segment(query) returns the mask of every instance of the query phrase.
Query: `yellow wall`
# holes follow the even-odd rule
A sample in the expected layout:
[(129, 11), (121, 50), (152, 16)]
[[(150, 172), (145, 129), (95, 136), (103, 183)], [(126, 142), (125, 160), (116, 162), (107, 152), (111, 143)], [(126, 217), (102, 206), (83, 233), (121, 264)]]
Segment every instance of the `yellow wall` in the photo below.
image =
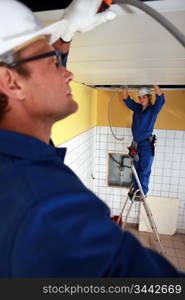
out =
[[(52, 134), (52, 138), (55, 144), (58, 145), (96, 126), (109, 126), (108, 119), (108, 108), (110, 102), (110, 117), (111, 125), (115, 127), (131, 127), (132, 113), (124, 104), (122, 100), (122, 93), (118, 92), (98, 90), (91, 88), (76, 82), (72, 82), (71, 86), (73, 91), (74, 99), (79, 103), (79, 111), (63, 120), (56, 123), (53, 128)], [(185, 90), (164, 91), (166, 102), (158, 117), (155, 128), (160, 129), (185, 130)], [(137, 92), (132, 90), (128, 92), (132, 98), (137, 101)], [(114, 98), (109, 102), (114, 93)]]
[(158, 118), (157, 124), (157, 128), (164, 129), (181, 130), (185, 130), (185, 91), (164, 91), (166, 98), (166, 103), (160, 114)]
[(52, 138), (55, 144), (55, 145), (59, 145), (64, 142), (71, 139), (76, 136), (96, 126), (97, 106), (97, 91), (94, 89), (81, 84), (76, 82), (71, 82), (71, 86), (73, 93), (74, 98), (78, 104), (79, 108), (77, 112), (63, 120), (56, 123), (53, 127), (52, 134)]
[[(108, 108), (110, 104), (110, 111), (111, 109), (110, 119), (111, 125), (117, 127), (130, 127), (132, 119), (132, 112), (124, 104), (122, 100), (122, 93), (120, 92), (106, 91), (98, 90), (97, 121), (97, 126), (108, 126)], [(159, 129), (176, 130), (185, 130), (185, 90), (168, 90), (164, 91), (166, 102), (159, 115), (156, 123), (155, 128)], [(132, 90), (128, 92), (132, 98), (137, 101), (137, 92)], [(114, 96), (110, 103), (110, 100), (113, 94)]]

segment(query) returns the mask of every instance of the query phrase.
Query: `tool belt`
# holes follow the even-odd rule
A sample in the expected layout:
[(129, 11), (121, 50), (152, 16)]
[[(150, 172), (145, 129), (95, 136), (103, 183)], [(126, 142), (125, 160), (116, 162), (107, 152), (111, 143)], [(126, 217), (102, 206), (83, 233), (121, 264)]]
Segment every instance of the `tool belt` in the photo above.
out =
[(138, 145), (146, 141), (149, 141), (152, 147), (152, 154), (154, 157), (155, 153), (156, 140), (157, 141), (156, 135), (153, 135), (148, 138), (139, 142)]
[(153, 135), (149, 137), (149, 140), (151, 144), (152, 148), (152, 154), (154, 157), (155, 153), (156, 140), (157, 141), (156, 135)]
[(152, 136), (137, 143), (137, 142), (133, 140), (131, 144), (132, 145), (128, 147), (129, 152), (129, 156), (130, 156), (136, 160), (137, 162), (139, 159), (139, 157), (137, 149), (139, 144), (140, 144), (146, 141), (149, 141), (152, 147), (152, 156), (156, 155), (155, 154), (155, 150), (156, 142), (157, 139), (155, 135), (152, 135)]

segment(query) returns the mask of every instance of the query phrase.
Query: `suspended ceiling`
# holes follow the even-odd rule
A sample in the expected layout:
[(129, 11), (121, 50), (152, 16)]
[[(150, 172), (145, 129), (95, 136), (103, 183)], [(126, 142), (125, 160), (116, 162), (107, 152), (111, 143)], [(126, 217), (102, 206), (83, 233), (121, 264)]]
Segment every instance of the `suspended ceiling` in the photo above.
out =
[[(73, 39), (68, 62), (68, 67), (74, 74), (74, 80), (90, 85), (150, 85), (155, 83), (162, 85), (185, 85), (185, 48), (164, 28), (156, 21), (149, 16), (138, 9), (127, 5), (122, 5), (122, 10), (118, 10), (118, 16), (111, 22), (102, 25), (87, 33), (77, 33)], [(185, 0), (162, 0), (160, 1), (150, 1), (145, 3), (155, 9), (163, 15), (185, 34)], [(63, 13), (63, 10), (54, 10), (37, 13), (42, 22), (46, 23), (55, 21), (59, 19)]]

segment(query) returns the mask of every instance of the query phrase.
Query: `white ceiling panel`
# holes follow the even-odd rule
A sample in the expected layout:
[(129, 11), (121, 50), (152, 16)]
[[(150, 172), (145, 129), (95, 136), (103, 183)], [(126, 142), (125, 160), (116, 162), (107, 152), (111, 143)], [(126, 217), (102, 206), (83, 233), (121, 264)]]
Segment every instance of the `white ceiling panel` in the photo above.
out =
[[(76, 34), (73, 40), (68, 61), (68, 67), (74, 74), (74, 80), (90, 85), (120, 85), (124, 84), (131, 85), (150, 84), (157, 83), (163, 85), (185, 85), (185, 48), (164, 28), (156, 21), (148, 15), (133, 7), (123, 5), (122, 10), (119, 14), (116, 19), (111, 22), (102, 25), (90, 32)], [(146, 3), (159, 12), (175, 25), (179, 30), (185, 34), (185, 0), (160, 0)], [(61, 11), (54, 11), (51, 18), (58, 19), (61, 15)], [(46, 12), (41, 19), (45, 21), (48, 17)]]

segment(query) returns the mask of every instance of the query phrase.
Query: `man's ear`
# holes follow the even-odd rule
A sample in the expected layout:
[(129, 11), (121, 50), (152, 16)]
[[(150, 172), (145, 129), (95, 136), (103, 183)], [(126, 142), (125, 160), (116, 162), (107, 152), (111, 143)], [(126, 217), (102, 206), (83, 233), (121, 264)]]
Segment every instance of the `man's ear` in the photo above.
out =
[(9, 69), (5, 67), (0, 67), (0, 91), (9, 97), (9, 98), (13, 98), (19, 100), (23, 100), (25, 99), (24, 88), (24, 80), (15, 70)]

